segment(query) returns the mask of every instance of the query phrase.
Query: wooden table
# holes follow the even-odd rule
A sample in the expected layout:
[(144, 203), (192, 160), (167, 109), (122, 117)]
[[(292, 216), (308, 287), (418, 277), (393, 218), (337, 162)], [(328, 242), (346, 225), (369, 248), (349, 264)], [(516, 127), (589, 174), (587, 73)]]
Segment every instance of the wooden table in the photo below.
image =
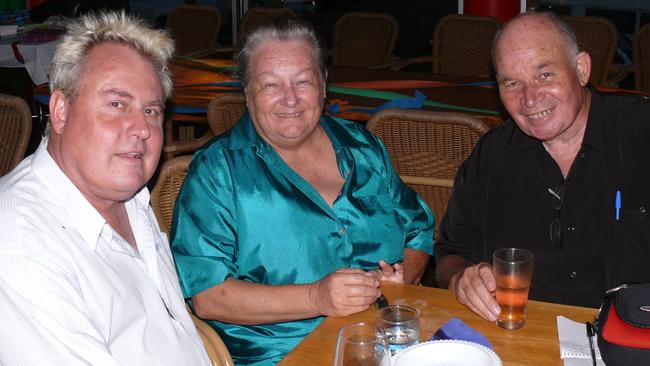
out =
[[(505, 330), (499, 327), (495, 323), (484, 320), (456, 302), (455, 297), (447, 290), (419, 286), (407, 285), (383, 284), (382, 291), (391, 304), (406, 304), (418, 308), (421, 313), (421, 340), (427, 340), (441, 326), (451, 318), (456, 317), (487, 337), (502, 360), (505, 366), (516, 365), (542, 365), (547, 366), (564, 365), (560, 358), (556, 319), (556, 315), (562, 315), (574, 321), (583, 322), (594, 319), (597, 309), (586, 308), (532, 301), (527, 304), (527, 323), (523, 328), (516, 330)], [(330, 317), (325, 320), (277, 365), (283, 366), (324, 365), (333, 365), (337, 334), (342, 326), (362, 321), (374, 323), (375, 311), (374, 307), (366, 311), (343, 318)]]

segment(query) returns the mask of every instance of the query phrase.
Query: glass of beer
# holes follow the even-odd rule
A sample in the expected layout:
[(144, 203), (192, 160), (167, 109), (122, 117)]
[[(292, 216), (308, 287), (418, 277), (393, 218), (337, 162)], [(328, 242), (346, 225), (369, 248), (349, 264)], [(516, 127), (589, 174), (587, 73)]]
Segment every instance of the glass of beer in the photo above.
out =
[(533, 270), (533, 256), (531, 252), (525, 249), (511, 248), (502, 248), (496, 250), (493, 254), (493, 265), (492, 269), (496, 280), (496, 300), (502, 310), (497, 320), (497, 324), (501, 327), (507, 329), (516, 329), (520, 328), (525, 324), (526, 318), (526, 306)]

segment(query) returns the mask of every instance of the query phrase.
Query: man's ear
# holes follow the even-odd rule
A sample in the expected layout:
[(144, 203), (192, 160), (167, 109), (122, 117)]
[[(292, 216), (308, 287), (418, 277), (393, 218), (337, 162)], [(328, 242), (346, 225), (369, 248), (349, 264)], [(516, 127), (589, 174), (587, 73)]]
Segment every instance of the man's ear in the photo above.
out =
[(49, 104), (50, 116), (51, 129), (53, 133), (61, 135), (64, 129), (67, 119), (68, 112), (70, 107), (70, 99), (64, 95), (62, 91), (56, 89), (50, 96)]
[(576, 69), (581, 86), (585, 86), (589, 80), (591, 69), (591, 59), (589, 54), (585, 52), (580, 52), (576, 57)]

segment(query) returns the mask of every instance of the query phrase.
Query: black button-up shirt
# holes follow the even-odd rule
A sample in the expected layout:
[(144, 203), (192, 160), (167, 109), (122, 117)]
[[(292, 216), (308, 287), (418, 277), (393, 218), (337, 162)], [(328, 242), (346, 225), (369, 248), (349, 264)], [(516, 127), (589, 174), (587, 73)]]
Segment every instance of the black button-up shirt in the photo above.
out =
[[(593, 90), (589, 117), (582, 146), (565, 180), (558, 166), (539, 141), (526, 135), (510, 120), (486, 134), (458, 173), (446, 216), (442, 220), (439, 237), (435, 251), (437, 260), (448, 254), (456, 254), (475, 262), (484, 261), (491, 262), (492, 251), (501, 247), (518, 247), (532, 250), (534, 257), (534, 268), (530, 299), (585, 306), (598, 307), (605, 290), (624, 282), (650, 282), (650, 217), (645, 213), (650, 204), (650, 103), (638, 96), (601, 95)], [(621, 195), (622, 207), (616, 220), (615, 196), (618, 190)], [(561, 233), (552, 238), (553, 224)]]

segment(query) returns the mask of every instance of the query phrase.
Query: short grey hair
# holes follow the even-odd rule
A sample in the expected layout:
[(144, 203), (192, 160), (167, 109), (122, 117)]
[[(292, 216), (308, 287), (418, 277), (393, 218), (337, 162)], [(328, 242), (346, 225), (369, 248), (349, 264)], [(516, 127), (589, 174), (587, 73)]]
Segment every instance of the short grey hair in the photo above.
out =
[(558, 16), (551, 12), (526, 12), (511, 19), (504, 23), (500, 29), (496, 33), (492, 43), (492, 57), (493, 65), (496, 65), (495, 60), (495, 50), (504, 30), (513, 22), (523, 18), (532, 17), (544, 19), (550, 22), (555, 28), (563, 39), (567, 54), (570, 59), (574, 59), (580, 51), (574, 31), (567, 23), (561, 20)]
[(257, 48), (268, 42), (275, 41), (304, 41), (308, 46), (316, 63), (321, 81), (324, 85), (326, 78), (326, 68), (324, 58), (324, 52), (321, 47), (314, 31), (311, 26), (298, 18), (294, 16), (283, 16), (269, 22), (269, 24), (261, 26), (248, 33), (245, 39), (243, 47), (236, 57), (238, 63), (239, 69), (237, 73), (246, 91), (251, 81), (251, 65), (252, 57)]
[(139, 19), (123, 12), (112, 12), (90, 13), (76, 19), (68, 26), (65, 34), (55, 51), (50, 70), (50, 91), (59, 90), (69, 98), (74, 98), (77, 94), (79, 81), (83, 75), (83, 65), (86, 57), (91, 48), (96, 45), (109, 42), (115, 42), (129, 46), (151, 61), (162, 85), (165, 99), (171, 96), (173, 87), (169, 66), (169, 62), (174, 52), (174, 41), (163, 31), (155, 30)]

